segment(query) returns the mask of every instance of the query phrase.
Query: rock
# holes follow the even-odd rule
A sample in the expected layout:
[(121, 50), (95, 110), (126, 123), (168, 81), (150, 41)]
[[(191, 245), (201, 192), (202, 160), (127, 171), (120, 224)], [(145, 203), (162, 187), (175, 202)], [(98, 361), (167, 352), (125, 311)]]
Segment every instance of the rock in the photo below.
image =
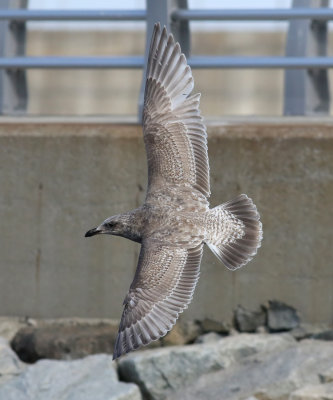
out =
[(34, 320), (18, 317), (0, 317), (0, 337), (4, 338), (10, 342), (15, 335), (21, 328), (33, 325), (34, 324)]
[(269, 301), (269, 304), (267, 308), (267, 324), (270, 331), (275, 332), (287, 331), (297, 327), (300, 323), (300, 319), (297, 313), (296, 309), (282, 302), (273, 300), (274, 301)]
[(319, 375), (320, 380), (322, 383), (326, 383), (333, 382), (333, 365), (325, 371), (320, 374)]
[(329, 330), (328, 330), (321, 332), (317, 333), (311, 336), (313, 339), (329, 341), (333, 341), (333, 329)]
[(209, 343), (214, 343), (218, 341), (223, 338), (223, 336), (215, 332), (210, 332), (208, 333), (207, 333), (198, 337), (195, 342), (196, 344)]
[(258, 328), (266, 325), (266, 313), (264, 309), (257, 311), (251, 311), (247, 310), (241, 306), (238, 306), (234, 313), (234, 319), (235, 327), (241, 332), (256, 332)]
[(253, 354), (287, 348), (294, 345), (295, 341), (290, 334), (276, 335), (261, 335), (239, 334), (235, 336), (224, 337), (217, 342), (213, 343), (163, 348), (149, 351), (132, 353), (120, 359), (118, 368), (121, 379), (128, 382), (135, 382), (140, 386), (143, 396), (153, 400), (161, 400), (167, 398), (167, 393), (175, 391), (184, 386), (192, 385), (201, 375), (228, 368), (234, 364)]
[(25, 327), (18, 331), (11, 343), (12, 348), (18, 355), (23, 362), (32, 363), (40, 359), (75, 359), (98, 353), (105, 353), (112, 354), (116, 336), (118, 329), (118, 322), (98, 322), (96, 324), (73, 320), (75, 321), (59, 322), (59, 321), (40, 324), (34, 327)]
[(265, 326), (260, 326), (256, 329), (256, 333), (261, 334), (265, 334), (269, 333), (268, 328)]
[(302, 340), (304, 339), (313, 337), (315, 335), (320, 334), (324, 332), (329, 330), (329, 329), (328, 325), (324, 324), (315, 324), (301, 323), (299, 326), (291, 330), (290, 332), (296, 340)]
[(172, 400), (180, 399), (185, 400), (195, 399), (200, 400), (208, 399), (213, 400), (238, 400), (253, 396), (259, 400), (288, 400), (290, 394), (309, 385), (320, 385), (320, 376), (332, 367), (333, 353), (333, 347), (330, 343), (322, 341), (304, 340), (288, 347), (278, 349), (268, 348), (258, 353), (242, 359), (228, 368), (210, 373), (203, 373), (196, 381), (184, 388), (175, 392), (169, 392), (167, 399)]
[(25, 369), (25, 365), (21, 362), (17, 356), (10, 347), (8, 341), (0, 337), (0, 385), (7, 381), (19, 374)]
[(202, 333), (206, 333), (213, 332), (224, 334), (228, 334), (230, 330), (230, 326), (222, 321), (218, 321), (208, 318), (204, 319), (196, 322), (201, 326)]
[(194, 342), (197, 337), (202, 333), (202, 331), (198, 323), (194, 321), (178, 321), (171, 331), (163, 338), (161, 340), (162, 345), (167, 346), (178, 345), (182, 345)]
[(329, 384), (315, 385), (307, 386), (296, 391), (291, 394), (290, 399), (291, 400), (333, 400), (333, 383), (327, 383)]
[(243, 400), (259, 400), (257, 397), (251, 396), (249, 397), (248, 397), (245, 399)]
[(141, 400), (141, 395), (137, 385), (119, 382), (117, 375), (112, 363), (112, 357), (107, 355), (93, 355), (80, 360), (68, 361), (42, 360), (33, 365), (28, 366), (26, 370), (19, 376), (0, 386), (0, 400), (57, 400), (61, 399), (74, 400)]

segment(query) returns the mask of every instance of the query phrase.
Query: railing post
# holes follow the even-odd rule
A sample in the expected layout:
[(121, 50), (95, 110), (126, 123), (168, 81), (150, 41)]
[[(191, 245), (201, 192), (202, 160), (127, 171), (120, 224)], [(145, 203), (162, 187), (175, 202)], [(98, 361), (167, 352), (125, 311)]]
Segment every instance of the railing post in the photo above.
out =
[(180, 43), (183, 52), (188, 58), (190, 51), (190, 38), (189, 25), (188, 21), (177, 21), (172, 19), (172, 12), (178, 8), (187, 8), (187, 0), (146, 0), (147, 19), (146, 24), (146, 37), (145, 60), (143, 71), (143, 77), (139, 97), (138, 116), (139, 122), (142, 122), (142, 115), (144, 99), (146, 68), (150, 46), (150, 42), (155, 22), (160, 22), (161, 27), (166, 26), (168, 32), (172, 32), (176, 40)]
[[(22, 112), (26, 112), (27, 100), (27, 92), (26, 75), (24, 69), (10, 70), (1, 69), (0, 72), (0, 114), (8, 114)], [(26, 31), (24, 22), (12, 21), (0, 21), (0, 57), (6, 57), (19, 56), (25, 54), (25, 45)], [(4, 9), (13, 8), (26, 8), (27, 4), (27, 0), (0, 0), (0, 8)]]
[[(303, 115), (326, 114), (329, 112), (330, 99), (329, 90), (328, 73), (327, 69), (310, 69), (306, 70), (294, 69), (287, 69), (285, 73), (284, 100), (284, 115)], [(287, 40), (286, 52), (286, 56), (297, 56), (301, 57), (314, 56), (326, 56), (327, 50), (327, 22), (315, 20), (294, 20), (290, 22)], [(307, 8), (328, 7), (328, 0), (293, 0), (293, 7), (305, 7)]]

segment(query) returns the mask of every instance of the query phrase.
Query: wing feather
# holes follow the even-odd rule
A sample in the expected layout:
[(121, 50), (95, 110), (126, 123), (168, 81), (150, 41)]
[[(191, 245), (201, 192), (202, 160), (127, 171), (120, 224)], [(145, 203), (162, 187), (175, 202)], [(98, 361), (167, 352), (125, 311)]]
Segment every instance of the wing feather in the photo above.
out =
[(203, 245), (190, 249), (166, 245), (150, 241), (142, 244), (137, 270), (129, 291), (124, 300), (124, 307), (114, 351), (113, 358), (116, 359), (122, 355), (163, 336), (172, 328), (181, 312), (185, 309), (190, 302), (198, 279)]
[(148, 161), (148, 194), (167, 184), (187, 186), (197, 190), (206, 197), (210, 196), (209, 168), (206, 129), (199, 111), (200, 94), (191, 95), (194, 85), (191, 69), (187, 64), (186, 58), (181, 52), (179, 44), (175, 42), (172, 34), (168, 35), (164, 27), (161, 31), (160, 24), (155, 24), (150, 50), (147, 69), (143, 118), (144, 137)]

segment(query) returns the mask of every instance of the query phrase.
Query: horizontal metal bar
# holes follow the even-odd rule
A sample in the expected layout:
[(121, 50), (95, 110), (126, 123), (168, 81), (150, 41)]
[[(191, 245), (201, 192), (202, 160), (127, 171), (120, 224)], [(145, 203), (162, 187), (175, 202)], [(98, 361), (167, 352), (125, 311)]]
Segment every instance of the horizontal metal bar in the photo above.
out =
[[(175, 10), (172, 14), (172, 18), (176, 20), (194, 20), (198, 21), (213, 20), (222, 20), (226, 21), (245, 20), (249, 21), (272, 20), (307, 19), (326, 20), (333, 20), (333, 8), (295, 8), (293, 9), (196, 9), (181, 9)], [(142, 20), (146, 20), (146, 10), (142, 9), (132, 10), (24, 10), (14, 10), (0, 9), (0, 20), (15, 20), (24, 21), (29, 20), (40, 21), (63, 20), (75, 20), (79, 21), (96, 20), (111, 20), (115, 21)]]
[(306, 19), (325, 20), (333, 20), (333, 8), (294, 8), (292, 9), (177, 9), (172, 14), (172, 18), (175, 20), (181, 20), (204, 21), (208, 20), (217, 21), (234, 21), (240, 20), (253, 21), (276, 20)]
[(0, 9), (0, 20), (8, 20), (25, 21), (29, 20), (40, 21), (69, 20), (74, 21), (89, 21), (102, 20), (113, 21), (146, 20), (146, 10), (142, 9), (132, 10), (47, 10), (5, 9)]
[(118, 57), (51, 57), (16, 57), (0, 58), (0, 68), (5, 69), (91, 69), (89, 68), (98, 69), (108, 68), (117, 69), (127, 68), (129, 69), (138, 68), (143, 68), (144, 62), (144, 56)]
[(333, 68), (333, 57), (273, 57), (245, 57), (223, 56), (194, 56), (189, 59), (189, 63), (192, 68), (233, 68), (250, 69), (254, 68), (277, 69), (312, 69)]
[[(132, 56), (130, 57), (22, 57), (0, 58), (0, 68), (3, 69), (100, 69), (106, 68), (115, 69), (121, 68), (132, 69), (144, 68), (144, 56)], [(193, 68), (205, 68), (209, 69), (222, 68), (220, 69), (231, 68), (250, 69), (255, 68), (282, 69), (286, 68), (303, 69), (333, 68), (333, 57), (252, 57), (206, 56), (193, 56), (188, 59), (189, 65)]]

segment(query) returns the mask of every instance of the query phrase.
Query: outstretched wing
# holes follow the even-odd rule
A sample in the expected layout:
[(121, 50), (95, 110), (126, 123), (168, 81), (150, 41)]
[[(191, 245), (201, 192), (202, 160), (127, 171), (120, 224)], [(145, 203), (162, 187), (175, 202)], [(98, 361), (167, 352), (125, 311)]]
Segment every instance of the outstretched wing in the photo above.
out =
[(172, 34), (168, 35), (166, 29), (161, 30), (160, 25), (156, 24), (154, 28), (149, 55), (147, 70), (143, 116), (143, 124), (144, 138), (148, 162), (148, 194), (166, 185), (173, 185), (186, 186), (199, 190), (206, 198), (210, 195), (209, 172), (209, 166), (207, 150), (207, 137), (206, 130), (201, 118), (199, 107), (200, 94), (190, 95), (194, 85), (191, 69), (187, 64), (185, 56), (181, 52), (179, 43), (175, 43)]
[(175, 323), (179, 315), (187, 306), (190, 302), (198, 279), (203, 245), (190, 249), (167, 245), (151, 240), (142, 243), (138, 265), (134, 279), (124, 301), (124, 307), (114, 351), (113, 360), (128, 352), (157, 339), (165, 335)]

